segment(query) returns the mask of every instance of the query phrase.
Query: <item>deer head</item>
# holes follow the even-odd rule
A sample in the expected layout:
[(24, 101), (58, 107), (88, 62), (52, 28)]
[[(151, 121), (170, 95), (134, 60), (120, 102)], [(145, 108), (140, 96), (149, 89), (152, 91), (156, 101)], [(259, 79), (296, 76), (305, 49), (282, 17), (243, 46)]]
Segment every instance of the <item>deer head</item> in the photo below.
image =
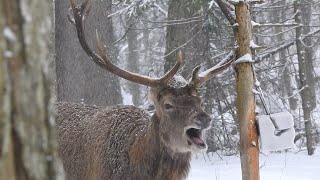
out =
[(82, 5), (77, 5), (76, 0), (70, 0), (73, 18), (69, 17), (69, 19), (73, 25), (75, 25), (80, 43), (83, 49), (95, 63), (104, 69), (114, 74), (127, 80), (151, 87), (150, 93), (151, 99), (155, 107), (155, 119), (153, 123), (157, 123), (159, 128), (159, 136), (163, 144), (172, 151), (181, 153), (185, 152), (205, 150), (207, 147), (202, 135), (204, 130), (210, 127), (211, 117), (202, 110), (202, 101), (198, 94), (198, 90), (206, 81), (231, 65), (231, 56), (217, 67), (212, 68), (204, 72), (199, 73), (200, 66), (196, 67), (192, 73), (192, 77), (188, 81), (176, 74), (183, 62), (182, 54), (181, 52), (177, 53), (177, 57), (175, 65), (166, 74), (159, 78), (153, 78), (126, 71), (118, 67), (110, 62), (102, 44), (98, 33), (96, 33), (96, 45), (99, 53), (95, 53), (89, 46), (86, 40), (84, 30), (84, 22), (89, 13), (91, 8), (92, 0), (86, 0)]
[[(151, 88), (151, 98), (155, 108), (155, 114), (158, 118), (159, 128), (159, 136), (163, 144), (174, 152), (195, 152), (206, 149), (206, 145), (202, 135), (203, 131), (204, 130), (210, 127), (211, 117), (202, 110), (202, 100), (198, 95), (196, 89), (188, 84), (184, 79), (178, 76), (174, 76), (169, 82), (171, 82), (175, 85), (168, 85), (159, 89)], [(178, 82), (179, 86), (176, 86)]]

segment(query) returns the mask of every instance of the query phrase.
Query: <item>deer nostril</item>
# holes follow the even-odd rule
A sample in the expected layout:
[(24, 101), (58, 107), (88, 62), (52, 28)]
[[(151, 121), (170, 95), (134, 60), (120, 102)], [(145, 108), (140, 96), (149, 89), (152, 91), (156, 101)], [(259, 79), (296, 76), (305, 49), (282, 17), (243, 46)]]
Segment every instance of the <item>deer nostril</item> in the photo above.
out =
[(211, 120), (212, 120), (211, 118), (207, 113), (203, 112), (199, 114), (197, 118), (199, 120), (201, 128), (205, 129), (209, 127), (210, 125)]

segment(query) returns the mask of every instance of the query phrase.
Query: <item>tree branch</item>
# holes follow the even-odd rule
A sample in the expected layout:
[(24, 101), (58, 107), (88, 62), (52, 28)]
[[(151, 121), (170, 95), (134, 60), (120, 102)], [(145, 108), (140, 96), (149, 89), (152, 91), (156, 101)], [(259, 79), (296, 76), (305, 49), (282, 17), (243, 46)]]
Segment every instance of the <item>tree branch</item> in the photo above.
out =
[(226, 3), (224, 0), (216, 0), (216, 2), (224, 15), (228, 20), (229, 21), (231, 26), (233, 27), (233, 26), (236, 22), (235, 16), (233, 15), (228, 7), (227, 1)]

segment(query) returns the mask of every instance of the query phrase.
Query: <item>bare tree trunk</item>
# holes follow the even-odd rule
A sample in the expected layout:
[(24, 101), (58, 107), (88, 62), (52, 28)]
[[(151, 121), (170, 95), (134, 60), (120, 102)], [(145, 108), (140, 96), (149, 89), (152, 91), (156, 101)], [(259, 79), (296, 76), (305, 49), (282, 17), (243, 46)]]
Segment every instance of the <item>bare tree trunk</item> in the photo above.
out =
[[(167, 55), (165, 64), (164, 67), (164, 72), (167, 72), (174, 65), (176, 57), (176, 53), (172, 53), (173, 50), (175, 50), (178, 46), (183, 44), (186, 40), (186, 36), (187, 32), (186, 26), (185, 26), (179, 25), (181, 26), (169, 26), (167, 27), (166, 38), (166, 52), (164, 53)], [(170, 0), (168, 3), (168, 20), (176, 20), (182, 18), (186, 18), (186, 3), (182, 0)], [(167, 54), (171, 53), (172, 54), (168, 55)]]
[[(279, 59), (282, 66), (283, 64), (283, 68), (280, 68), (279, 72), (280, 78), (280, 82), (281, 84), (279, 86), (282, 92), (282, 96), (284, 97), (288, 97), (288, 99), (283, 99), (281, 100), (285, 103), (282, 104), (289, 104), (289, 106), (291, 110), (295, 110), (298, 106), (297, 102), (297, 98), (293, 96), (292, 79), (290, 73), (290, 69), (291, 63), (289, 63), (289, 58), (286, 57), (287, 53), (286, 54), (286, 49), (279, 51)], [(286, 19), (286, 12), (275, 9), (276, 10), (271, 11), (271, 15), (273, 18), (275, 23), (276, 22), (284, 22)], [(281, 43), (284, 39), (283, 34), (279, 34), (281, 35), (277, 36), (277, 41)], [(275, 27), (275, 33), (277, 33), (281, 32), (283, 28), (279, 27)], [(281, 2), (281, 4), (279, 5), (285, 6), (287, 2)]]
[(49, 53), (52, 46), (50, 39), (52, 26), (51, 19), (51, 1), (33, 0), (2, 0), (0, 3), (0, 32), (4, 32), (5, 36), (0, 39), (0, 128), (0, 179), (13, 180), (17, 179), (26, 180), (36, 180), (57, 179), (60, 164), (57, 158), (57, 151), (55, 131), (55, 123), (53, 113), (52, 92), (53, 88), (52, 81), (53, 71), (53, 55)]
[[(128, 30), (127, 36), (128, 48), (127, 65), (129, 71), (139, 73), (139, 67), (138, 69), (139, 59), (139, 55), (138, 38), (138, 33), (136, 29), (137, 28), (135, 22), (128, 21), (132, 23), (127, 25), (131, 28)], [(129, 90), (132, 96), (132, 101), (134, 105), (138, 106), (142, 104), (141, 101), (141, 93), (139, 87), (140, 85), (136, 83), (132, 82), (128, 82)]]
[[(253, 88), (254, 80), (253, 71), (251, 63), (241, 63), (236, 65), (236, 79), (237, 103), (238, 115), (240, 127), (240, 152), (241, 158), (242, 180), (259, 180), (259, 153), (258, 138), (256, 126), (255, 105), (255, 98), (253, 92), (254, 86)], [(235, 4), (236, 21), (238, 25), (236, 32), (236, 37), (239, 48), (236, 56), (239, 58), (247, 54), (252, 55), (250, 47), (250, 42), (252, 38), (252, 32), (251, 17), (248, 4), (242, 2), (236, 5)]]
[[(306, 26), (304, 28), (300, 27), (296, 27), (296, 42), (297, 54), (298, 58), (299, 72), (300, 88), (304, 88), (300, 93), (302, 101), (302, 105), (303, 113), (305, 128), (307, 144), (308, 155), (314, 154), (315, 147), (314, 138), (314, 128), (312, 124), (311, 114), (316, 105), (315, 84), (315, 78), (313, 72), (313, 61), (312, 59), (313, 53), (311, 48), (304, 46), (300, 40), (301, 34), (306, 34), (310, 32), (310, 27)], [(311, 9), (311, 2), (299, 1), (294, 1), (294, 7), (296, 14), (295, 19), (296, 23), (301, 24), (307, 25), (310, 23)], [(309, 42), (305, 44), (310, 44)]]
[[(176, 20), (182, 20), (195, 17), (200, 15), (199, 10), (203, 7), (202, 5), (208, 2), (201, 0), (187, 2), (183, 0), (170, 0), (168, 4), (169, 4), (168, 13), (168, 21), (174, 20), (171, 24), (175, 24), (173, 25), (167, 26), (166, 42), (166, 46), (164, 71), (166, 72), (174, 65), (176, 58), (176, 54), (179, 50), (183, 49), (184, 57), (188, 61), (185, 61), (185, 65), (183, 70), (182, 75), (190, 75), (183, 72), (190, 72), (194, 68), (195, 64), (199, 65), (200, 63), (205, 61), (203, 50), (207, 40), (201, 31), (203, 23), (201, 19), (193, 19), (185, 21), (182, 23), (177, 22)], [(176, 24), (173, 23), (176, 22)]]
[[(58, 101), (81, 102), (88, 104), (107, 105), (121, 104), (122, 102), (119, 79), (114, 75), (96, 66), (89, 58), (82, 49), (78, 40), (77, 37), (75, 28), (71, 25), (67, 18), (67, 15), (70, 5), (68, 0), (56, 0), (55, 16), (56, 24), (55, 30), (56, 42), (56, 55), (57, 89), (57, 93)], [(114, 45), (114, 35), (111, 17), (107, 17), (111, 10), (112, 5), (112, 1), (94, 1), (91, 12), (86, 22), (91, 25), (86, 25), (86, 35), (92, 49), (96, 49), (95, 42), (95, 31), (98, 30), (103, 35), (102, 42), (106, 43), (107, 48), (107, 52), (112, 62), (116, 64), (116, 58), (118, 53)]]

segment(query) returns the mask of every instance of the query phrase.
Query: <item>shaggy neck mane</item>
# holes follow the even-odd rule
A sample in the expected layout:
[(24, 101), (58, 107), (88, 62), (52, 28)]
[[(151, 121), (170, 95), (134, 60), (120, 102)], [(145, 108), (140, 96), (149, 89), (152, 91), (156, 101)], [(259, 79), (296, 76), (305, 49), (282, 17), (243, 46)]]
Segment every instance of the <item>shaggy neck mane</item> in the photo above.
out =
[[(138, 154), (143, 157), (135, 157), (134, 160), (138, 160), (136, 165), (141, 173), (146, 172), (150, 175), (152, 179), (160, 180), (164, 179), (173, 180), (181, 180), (186, 178), (189, 172), (190, 166), (191, 154), (190, 152), (184, 153), (178, 153), (174, 152), (165, 145), (160, 138), (159, 133), (160, 135), (159, 128), (160, 130), (159, 118), (156, 113), (151, 117), (151, 124), (149, 124), (148, 130), (144, 136), (141, 136), (142, 139), (138, 143), (134, 143), (131, 153)], [(137, 153), (138, 150), (142, 153)]]

